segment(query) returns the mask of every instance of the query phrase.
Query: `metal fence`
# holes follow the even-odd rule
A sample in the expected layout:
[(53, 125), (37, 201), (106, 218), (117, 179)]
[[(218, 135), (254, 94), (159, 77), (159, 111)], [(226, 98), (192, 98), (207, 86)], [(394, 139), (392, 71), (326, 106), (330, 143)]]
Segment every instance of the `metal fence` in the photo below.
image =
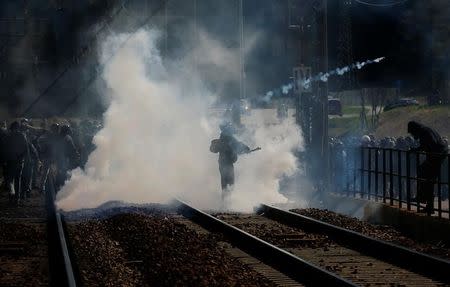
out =
[[(331, 176), (330, 180), (331, 186), (331, 191), (349, 196), (378, 201), (409, 210), (417, 210), (425, 208), (425, 204), (416, 202), (417, 190), (421, 183), (427, 183), (433, 187), (434, 197), (434, 214), (441, 218), (449, 218), (449, 185), (450, 171), (449, 166), (450, 154), (440, 154), (384, 148), (366, 147), (343, 148), (338, 147), (331, 150), (330, 159)], [(440, 163), (440, 167), (435, 167), (439, 171), (437, 177), (424, 178), (423, 171), (429, 159), (434, 157)]]

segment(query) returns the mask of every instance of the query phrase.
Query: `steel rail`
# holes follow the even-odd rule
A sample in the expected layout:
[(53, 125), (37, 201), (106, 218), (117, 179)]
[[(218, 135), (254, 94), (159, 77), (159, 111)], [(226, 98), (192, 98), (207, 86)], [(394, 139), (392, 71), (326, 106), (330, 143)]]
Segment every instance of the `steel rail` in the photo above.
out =
[(222, 233), (236, 246), (256, 258), (289, 276), (293, 279), (306, 285), (313, 286), (358, 286), (351, 282), (312, 264), (286, 251), (256, 237), (217, 218), (209, 214), (191, 206), (180, 200), (175, 200), (174, 203), (179, 213), (196, 223), (209, 230)]
[(292, 212), (283, 210), (279, 208), (263, 204), (258, 208), (258, 212), (266, 217), (288, 225), (293, 226), (309, 231), (325, 234), (337, 242), (350, 248), (378, 259), (409, 270), (422, 275), (434, 278), (446, 283), (450, 283), (450, 278), (449, 274), (450, 268), (450, 261), (409, 249), (395, 244), (380, 240), (318, 220)]
[(50, 282), (50, 286), (61, 286), (74, 287), (78, 286), (79, 278), (74, 271), (75, 269), (75, 265), (71, 257), (72, 251), (71, 253), (67, 239), (68, 238), (65, 227), (64, 216), (56, 209), (55, 202), (56, 195), (54, 183), (52, 177), (49, 175), (46, 186), (47, 223), (47, 229), (49, 245)]

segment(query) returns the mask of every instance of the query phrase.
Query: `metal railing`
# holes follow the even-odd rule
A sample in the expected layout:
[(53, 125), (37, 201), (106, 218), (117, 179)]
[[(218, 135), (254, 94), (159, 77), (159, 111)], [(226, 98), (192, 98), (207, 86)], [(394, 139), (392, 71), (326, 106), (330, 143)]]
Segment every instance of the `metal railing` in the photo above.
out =
[[(425, 203), (418, 203), (416, 199), (418, 188), (426, 186), (433, 189), (434, 199), (433, 209), (435, 214), (439, 217), (449, 218), (449, 193), (450, 187), (449, 183), (450, 173), (449, 165), (450, 161), (450, 154), (429, 153), (416, 151), (408, 151), (389, 148), (367, 147), (354, 147), (352, 148), (332, 148), (330, 156), (331, 182), (330, 190), (344, 195), (378, 201), (409, 210), (420, 210), (425, 207)], [(424, 175), (424, 167), (431, 167), (436, 169), (436, 176)], [(431, 158), (435, 166), (427, 165)]]

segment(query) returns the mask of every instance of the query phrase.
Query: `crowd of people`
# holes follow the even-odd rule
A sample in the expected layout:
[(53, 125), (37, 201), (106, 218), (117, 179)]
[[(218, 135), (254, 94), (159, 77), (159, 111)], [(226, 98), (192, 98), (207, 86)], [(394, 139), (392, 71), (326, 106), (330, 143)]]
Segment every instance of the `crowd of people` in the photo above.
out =
[[(405, 151), (417, 149), (420, 145), (420, 141), (412, 136), (385, 137), (378, 139), (372, 134), (368, 134), (361, 137), (356, 136), (342, 137), (344, 138), (332, 137), (330, 139), (330, 148), (333, 149), (341, 147), (360, 147), (358, 146), (379, 148), (394, 149)], [(448, 147), (450, 147), (448, 137), (441, 137), (440, 140), (442, 143)]]
[(63, 185), (68, 176), (69, 171), (79, 166), (84, 167), (89, 154), (94, 148), (92, 140), (100, 125), (88, 120), (82, 121), (79, 125), (74, 121), (48, 124), (44, 119), (39, 126), (34, 126), (30, 120), (24, 118), (11, 122), (8, 127), (5, 121), (0, 130), (0, 164), (3, 170), (3, 187), (8, 191), (10, 204), (16, 206), (30, 198), (32, 190), (44, 192), (46, 188), (48, 178), (52, 176), (57, 189)]
[[(441, 182), (447, 182), (449, 161), (448, 157), (449, 145), (448, 139), (433, 129), (415, 121), (408, 122), (407, 130), (410, 135), (395, 138), (389, 137), (377, 139), (372, 135), (366, 135), (359, 137), (334, 138), (330, 140), (331, 162), (331, 170), (336, 189), (342, 190), (348, 188), (356, 189), (358, 184), (361, 193), (366, 192), (367, 186), (363, 186), (370, 182), (369, 177), (374, 177), (378, 165), (378, 172), (382, 171), (388, 173), (392, 172), (394, 176), (393, 180), (387, 175), (385, 188), (393, 190), (393, 195), (397, 198), (399, 194), (406, 192), (406, 172), (408, 168), (413, 179), (414, 193), (411, 200), (421, 203), (425, 203), (426, 207), (423, 211), (430, 214), (434, 212), (434, 200), (435, 192), (434, 185), (441, 176)], [(441, 186), (441, 193), (448, 197), (448, 184)], [(362, 170), (364, 170), (362, 182), (355, 182), (359, 179)], [(408, 154), (404, 151), (410, 151), (409, 166), (406, 165)], [(398, 183), (401, 179), (402, 190), (398, 190)], [(360, 147), (375, 148), (361, 150)], [(420, 151), (420, 155), (415, 153)], [(381, 184), (377, 184), (380, 189)]]

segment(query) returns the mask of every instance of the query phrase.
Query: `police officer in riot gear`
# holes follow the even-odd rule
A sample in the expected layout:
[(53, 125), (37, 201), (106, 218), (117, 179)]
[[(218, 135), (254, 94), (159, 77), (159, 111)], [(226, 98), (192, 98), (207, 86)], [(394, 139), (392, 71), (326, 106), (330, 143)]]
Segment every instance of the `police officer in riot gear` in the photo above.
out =
[[(236, 139), (233, 135), (233, 128), (230, 124), (221, 125), (221, 133), (219, 139), (215, 139), (211, 141), (210, 151), (214, 153), (219, 153), (219, 168), (221, 179), (222, 197), (224, 198), (226, 194), (234, 184), (235, 179), (234, 174), (234, 164), (237, 160), (239, 155), (251, 152), (250, 148), (246, 145)], [(258, 148), (254, 150), (261, 149)]]

